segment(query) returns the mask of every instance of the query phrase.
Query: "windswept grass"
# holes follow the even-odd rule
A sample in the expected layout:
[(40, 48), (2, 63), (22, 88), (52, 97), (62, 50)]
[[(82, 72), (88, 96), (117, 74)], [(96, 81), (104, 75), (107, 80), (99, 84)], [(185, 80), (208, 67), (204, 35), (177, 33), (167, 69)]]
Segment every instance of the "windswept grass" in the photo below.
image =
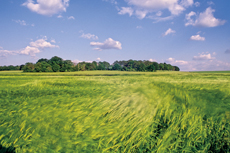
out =
[(210, 73), (212, 74), (177, 72), (158, 72), (154, 73), (93, 71), (95, 72), (44, 73), (0, 73), (0, 144), (4, 150), (15, 148), (15, 152), (21, 153), (28, 152), (80, 152), (157, 152), (161, 153), (168, 152), (230, 152), (230, 73)]

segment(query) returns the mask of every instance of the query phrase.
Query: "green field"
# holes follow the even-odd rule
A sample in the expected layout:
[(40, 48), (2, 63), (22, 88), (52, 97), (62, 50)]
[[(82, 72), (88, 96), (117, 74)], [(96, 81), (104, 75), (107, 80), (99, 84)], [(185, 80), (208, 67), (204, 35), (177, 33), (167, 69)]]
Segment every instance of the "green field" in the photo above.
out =
[(12, 152), (25, 153), (29, 152), (54, 153), (58, 152), (62, 153), (107, 152), (133, 152), (131, 153), (154, 152), (162, 153), (171, 152), (183, 152), (187, 153), (194, 152), (230, 152), (230, 73), (200, 73), (178, 72), (138, 72), (104, 71), (95, 71), (56, 73), (25, 73), (10, 71), (12, 72), (0, 72), (0, 152)]

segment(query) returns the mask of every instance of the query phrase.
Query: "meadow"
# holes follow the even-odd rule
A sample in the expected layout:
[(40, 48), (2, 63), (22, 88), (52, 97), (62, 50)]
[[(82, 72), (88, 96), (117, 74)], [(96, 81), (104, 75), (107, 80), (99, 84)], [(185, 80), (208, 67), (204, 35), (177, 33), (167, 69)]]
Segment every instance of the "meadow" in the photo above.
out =
[(58, 152), (62, 153), (115, 152), (130, 152), (134, 153), (151, 152), (163, 153), (170, 152), (174, 153), (181, 152), (189, 153), (196, 152), (213, 152), (217, 153), (230, 152), (230, 73), (215, 73), (171, 72), (167, 71), (163, 72), (132, 72), (110, 71), (92, 71), (76, 72), (54, 73), (23, 73), (19, 71), (12, 71), (8, 72), (0, 72), (0, 152), (35, 153), (54, 153)]

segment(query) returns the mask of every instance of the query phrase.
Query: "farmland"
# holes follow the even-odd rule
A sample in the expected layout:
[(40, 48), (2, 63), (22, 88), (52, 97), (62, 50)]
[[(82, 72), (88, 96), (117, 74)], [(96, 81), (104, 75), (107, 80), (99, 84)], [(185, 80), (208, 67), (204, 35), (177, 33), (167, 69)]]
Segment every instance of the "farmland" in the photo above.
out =
[(81, 152), (157, 152), (161, 153), (166, 152), (230, 152), (230, 73), (205, 73), (171, 72), (167, 71), (157, 72), (132, 72), (110, 71), (96, 71), (53, 73), (22, 73), (18, 71), (0, 72), (0, 151), (9, 151), (21, 153), (28, 152)]

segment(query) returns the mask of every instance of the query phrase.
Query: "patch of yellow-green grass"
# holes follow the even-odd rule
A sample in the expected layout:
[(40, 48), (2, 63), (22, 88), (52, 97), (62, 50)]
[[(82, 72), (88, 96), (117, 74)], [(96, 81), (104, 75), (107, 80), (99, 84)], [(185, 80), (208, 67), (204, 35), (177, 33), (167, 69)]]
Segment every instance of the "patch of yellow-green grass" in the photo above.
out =
[(23, 75), (10, 75), (0, 74), (0, 151), (14, 148), (15, 152), (21, 153), (28, 152), (129, 152), (156, 152), (160, 153), (169, 152), (228, 152), (230, 144), (230, 110), (230, 76), (227, 74), (206, 74), (183, 72), (131, 72), (109, 71), (92, 71), (88, 72), (50, 73), (20, 73)]

